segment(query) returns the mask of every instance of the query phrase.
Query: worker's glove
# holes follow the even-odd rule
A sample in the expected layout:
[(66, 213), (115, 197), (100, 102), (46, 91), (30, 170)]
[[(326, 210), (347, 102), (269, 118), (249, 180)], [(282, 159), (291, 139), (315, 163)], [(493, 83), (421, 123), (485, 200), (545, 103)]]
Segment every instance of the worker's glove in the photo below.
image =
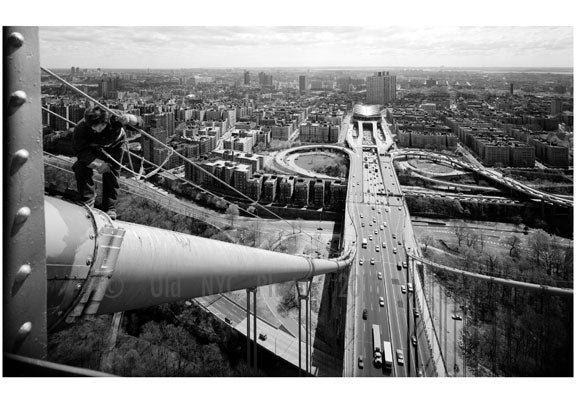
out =
[(118, 120), (122, 125), (126, 125), (128, 124), (134, 126), (142, 126), (143, 122), (142, 118), (138, 116), (129, 114), (122, 114), (118, 119)]
[(109, 164), (104, 161), (100, 159), (95, 159), (87, 166), (90, 168), (96, 169), (100, 174), (103, 174), (111, 171)]

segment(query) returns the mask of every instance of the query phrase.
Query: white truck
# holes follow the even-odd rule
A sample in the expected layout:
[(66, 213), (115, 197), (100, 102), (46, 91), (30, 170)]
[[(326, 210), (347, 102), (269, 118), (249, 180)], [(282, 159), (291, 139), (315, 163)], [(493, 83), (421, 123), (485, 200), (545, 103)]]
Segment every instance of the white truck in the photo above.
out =
[(388, 341), (384, 341), (383, 346), (384, 350), (383, 351), (384, 355), (384, 359), (385, 369), (390, 370), (392, 369), (393, 360), (391, 343)]
[(380, 336), (380, 329), (379, 325), (372, 325), (373, 350), (373, 354), (374, 362), (375, 367), (380, 368), (382, 365), (382, 350)]

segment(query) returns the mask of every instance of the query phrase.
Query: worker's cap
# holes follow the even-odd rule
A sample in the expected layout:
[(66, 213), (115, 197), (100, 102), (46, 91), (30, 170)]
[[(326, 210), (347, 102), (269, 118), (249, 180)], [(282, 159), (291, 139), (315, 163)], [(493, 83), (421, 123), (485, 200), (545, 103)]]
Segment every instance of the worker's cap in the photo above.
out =
[(91, 126), (102, 123), (107, 123), (109, 117), (108, 112), (99, 106), (89, 107), (85, 112), (84, 117), (86, 123)]

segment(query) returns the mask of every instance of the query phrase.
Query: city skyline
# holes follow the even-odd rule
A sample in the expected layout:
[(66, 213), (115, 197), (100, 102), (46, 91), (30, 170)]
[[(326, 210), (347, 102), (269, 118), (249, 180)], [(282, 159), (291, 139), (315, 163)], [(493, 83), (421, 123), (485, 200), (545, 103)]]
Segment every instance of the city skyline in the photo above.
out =
[[(278, 26), (274, 27), (252, 26), (201, 26), (183, 27), (171, 26), (167, 27), (40, 27), (39, 34), (42, 65), (58, 68), (77, 66), (95, 68), (142, 68), (163, 69), (196, 68), (259, 68), (334, 67), (365, 68), (386, 66), (434, 68), (573, 68), (573, 38), (572, 27), (501, 27), (455, 27), (424, 27), (402, 26), (395, 27), (325, 26)], [(346, 48), (346, 58), (341, 52)]]

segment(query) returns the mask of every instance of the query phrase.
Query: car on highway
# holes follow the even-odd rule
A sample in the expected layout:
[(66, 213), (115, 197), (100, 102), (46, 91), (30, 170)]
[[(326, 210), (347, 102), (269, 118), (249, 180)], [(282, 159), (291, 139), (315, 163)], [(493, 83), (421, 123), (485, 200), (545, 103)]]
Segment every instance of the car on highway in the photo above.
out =
[(384, 226), (382, 225), (380, 225), (380, 230), (384, 230)]
[(385, 227), (387, 227), (387, 223), (385, 220), (383, 223), (384, 228)]
[(364, 308), (363, 311), (362, 317), (365, 321), (367, 318), (368, 312), (366, 308)]
[(369, 238), (370, 241), (374, 240), (373, 239), (372, 235), (370, 235)]
[(418, 310), (417, 309), (413, 309), (413, 314), (415, 318), (421, 317), (420, 316), (420, 314)]
[(359, 265), (363, 265), (364, 264), (364, 260), (362, 257), (359, 261)]
[(413, 346), (416, 346), (417, 344), (417, 339), (414, 335), (412, 336), (411, 337), (411, 341)]
[(462, 317), (461, 316), (457, 314), (453, 314), (452, 317), (453, 320), (462, 320)]
[(227, 324), (232, 324), (232, 322), (230, 318), (226, 317), (224, 319)]
[(263, 333), (260, 333), (259, 335), (259, 339), (263, 341), (265, 341), (267, 338), (267, 334)]
[(407, 285), (408, 292), (414, 292), (414, 290), (412, 284), (413, 283), (408, 282)]
[(376, 244), (375, 251), (378, 252), (380, 251), (380, 247), (377, 245)]
[(404, 260), (402, 263), (402, 267), (406, 269), (407, 269), (407, 264)]
[(397, 349), (396, 351), (396, 355), (397, 361), (399, 365), (404, 365), (404, 357), (403, 353), (401, 349)]
[(389, 212), (389, 208), (387, 206), (385, 209), (386, 212)]
[(383, 297), (379, 297), (379, 305), (380, 307), (384, 307), (384, 299)]
[(361, 224), (362, 227), (365, 227), (365, 223), (363, 221)]
[(397, 266), (397, 270), (402, 270), (402, 265), (399, 263), (397, 263), (396, 268)]
[(361, 370), (362, 368), (363, 370), (364, 366), (363, 356), (359, 356), (358, 359), (358, 366)]
[(382, 273), (380, 272), (378, 272), (378, 279), (380, 279), (381, 281), (382, 277)]
[(400, 240), (398, 240), (397, 243), (399, 246), (402, 245), (402, 241)]
[(360, 218), (363, 218), (363, 214), (360, 214)]
[(395, 246), (393, 249), (393, 253), (396, 254), (397, 253), (397, 249)]
[(324, 229), (322, 227), (318, 227), (317, 229), (318, 231), (322, 231)]
[(397, 210), (402, 211), (402, 208), (400, 207), (397, 208), (399, 209)]
[(401, 287), (401, 291), (404, 295), (406, 292), (406, 287), (407, 286), (403, 285)]
[(372, 222), (375, 223), (376, 223), (376, 218), (374, 217), (372, 217)]
[(371, 222), (368, 224), (371, 226), (373, 226), (373, 223)]
[(370, 263), (372, 265), (376, 264), (375, 263), (375, 262), (374, 258), (371, 258)]
[(394, 232), (392, 235), (393, 239), (396, 239), (396, 235)]
[(386, 248), (386, 243), (384, 242), (382, 242), (382, 248)]
[(378, 231), (376, 228), (374, 231), (375, 236), (376, 235), (378, 235)]

